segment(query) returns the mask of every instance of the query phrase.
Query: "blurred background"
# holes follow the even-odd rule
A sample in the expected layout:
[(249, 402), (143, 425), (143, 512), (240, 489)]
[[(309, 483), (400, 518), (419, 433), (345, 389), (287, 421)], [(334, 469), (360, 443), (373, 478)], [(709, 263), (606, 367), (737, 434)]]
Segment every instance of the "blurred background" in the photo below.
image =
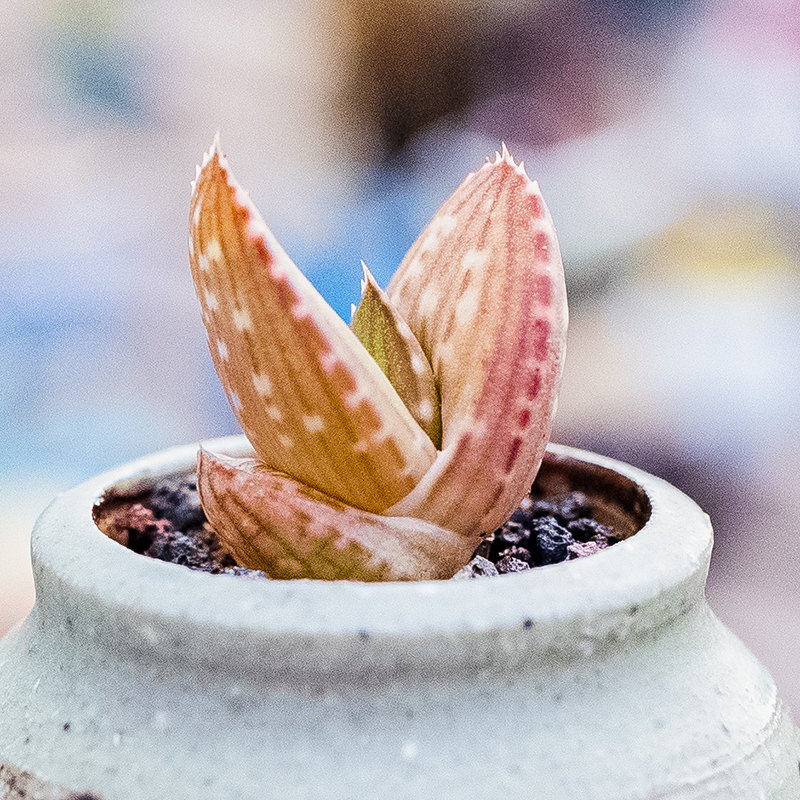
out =
[(209, 358), (185, 253), (190, 179), (217, 129), (234, 170), (289, 253), (343, 317), (358, 294), (361, 257), (384, 286), (406, 250), (442, 201), (504, 141), (540, 183), (559, 231), (571, 298), (569, 355), (554, 439), (622, 458), (677, 483), (710, 513), (718, 535), (708, 592), (714, 608), (771, 669), (783, 696), (800, 720), (800, 546), (797, 517), (800, 457), (800, 0), (295, 0), (171, 0), (0, 0), (0, 542), (0, 634), (25, 615), (34, 598), (27, 550), (31, 524), (53, 495), (92, 474), (160, 448), (237, 431)]

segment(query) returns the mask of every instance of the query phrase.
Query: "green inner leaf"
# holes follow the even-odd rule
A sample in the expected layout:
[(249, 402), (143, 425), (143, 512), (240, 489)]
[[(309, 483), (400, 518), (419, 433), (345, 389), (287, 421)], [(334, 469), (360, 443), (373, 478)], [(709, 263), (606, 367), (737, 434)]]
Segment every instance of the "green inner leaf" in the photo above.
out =
[(428, 435), (437, 449), (441, 449), (442, 434), (440, 394), (430, 364), (421, 346), (406, 322), (392, 306), (365, 265), (365, 276), (361, 301), (353, 316), (351, 325), (355, 334), (383, 371), (415, 420)]

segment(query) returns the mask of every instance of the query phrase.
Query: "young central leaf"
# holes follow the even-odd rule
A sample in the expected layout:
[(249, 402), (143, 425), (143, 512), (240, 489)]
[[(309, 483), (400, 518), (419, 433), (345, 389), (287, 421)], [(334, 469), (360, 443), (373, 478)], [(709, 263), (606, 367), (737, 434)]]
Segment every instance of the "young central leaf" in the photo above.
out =
[(419, 343), (406, 322), (392, 306), (368, 269), (363, 265), (365, 276), (362, 286), (362, 299), (354, 314), (351, 326), (356, 335), (384, 372), (420, 427), (426, 432), (437, 449), (441, 449), (441, 407), (439, 394), (429, 362)]
[(406, 495), (419, 481), (435, 459), (435, 449), (382, 372), (343, 320), (332, 310), (280, 246), (245, 193), (231, 175), (215, 143), (197, 177), (191, 208), (190, 261), (214, 363), (233, 409), (261, 461), (269, 467), (359, 509), (379, 513)]

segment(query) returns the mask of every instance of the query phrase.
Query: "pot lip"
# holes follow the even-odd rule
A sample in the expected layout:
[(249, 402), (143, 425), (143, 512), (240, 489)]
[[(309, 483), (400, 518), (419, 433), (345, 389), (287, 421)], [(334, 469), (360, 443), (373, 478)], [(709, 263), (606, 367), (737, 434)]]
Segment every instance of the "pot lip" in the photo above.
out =
[[(701, 598), (714, 535), (707, 515), (681, 491), (662, 480), (623, 462), (571, 447), (550, 444), (547, 451), (556, 458), (576, 460), (617, 472), (638, 485), (652, 507), (649, 519), (636, 535), (592, 556), (511, 575), (472, 580), (369, 583), (313, 580), (249, 580), (234, 576), (203, 573), (138, 555), (104, 535), (95, 525), (91, 511), (109, 487), (120, 482), (131, 484), (192, 466), (200, 443), (169, 448), (103, 473), (56, 497), (36, 522), (31, 540), (37, 593), (50, 590), (49, 576), (55, 576), (62, 590), (93, 597), (104, 606), (129, 609), (163, 621), (189, 618), (194, 624), (276, 633), (421, 633), (465, 628), (476, 630), (553, 621), (631, 609), (636, 610), (666, 594), (674, 596), (671, 605), (689, 606)], [(250, 449), (244, 435), (203, 441), (202, 447), (232, 454)]]

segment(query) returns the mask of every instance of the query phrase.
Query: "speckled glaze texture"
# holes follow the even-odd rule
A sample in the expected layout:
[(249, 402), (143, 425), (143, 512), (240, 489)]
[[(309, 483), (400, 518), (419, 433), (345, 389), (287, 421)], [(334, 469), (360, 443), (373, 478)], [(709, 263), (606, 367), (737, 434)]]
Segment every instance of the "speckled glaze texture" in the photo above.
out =
[[(190, 469), (196, 447), (174, 449), (108, 473), (58, 497), (41, 517), (32, 535), (37, 604), (26, 622), (0, 642), (0, 799), (209, 800), (360, 798), (463, 800), (492, 797), (603, 800), (798, 800), (800, 796), (800, 736), (782, 706), (770, 675), (714, 615), (704, 600), (704, 584), (713, 540), (709, 520), (691, 500), (664, 482), (622, 463), (552, 445), (548, 461), (575, 475), (590, 474), (648, 507), (650, 519), (636, 535), (591, 557), (507, 576), (469, 581), (372, 584), (312, 581), (259, 581), (204, 574), (137, 555), (104, 536), (92, 522), (92, 508), (109, 485), (151, 480), (153, 475)], [(213, 442), (218, 450), (243, 450), (241, 438)]]

